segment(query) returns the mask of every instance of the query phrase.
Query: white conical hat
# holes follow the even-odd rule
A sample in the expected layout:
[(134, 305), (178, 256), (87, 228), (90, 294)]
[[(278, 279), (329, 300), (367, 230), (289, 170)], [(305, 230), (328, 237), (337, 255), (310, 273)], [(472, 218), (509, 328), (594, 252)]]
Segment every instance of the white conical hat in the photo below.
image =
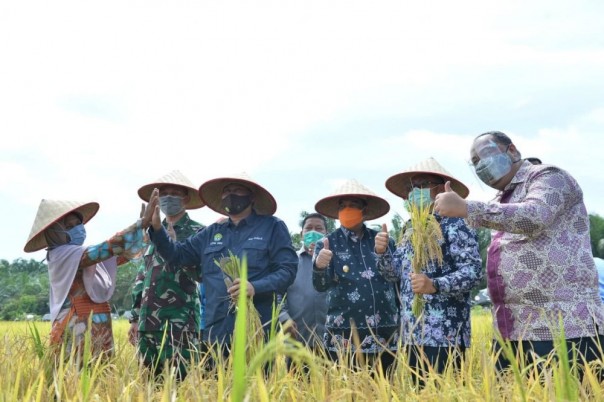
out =
[(409, 186), (411, 183), (411, 178), (416, 175), (421, 174), (433, 174), (441, 177), (446, 181), (451, 181), (451, 188), (462, 197), (465, 198), (469, 195), (469, 189), (460, 181), (454, 177), (433, 158), (431, 157), (408, 168), (402, 172), (392, 176), (388, 179), (385, 184), (388, 190), (397, 195), (407, 200)]
[(199, 194), (202, 200), (208, 207), (217, 212), (224, 215), (229, 215), (222, 207), (222, 193), (225, 186), (232, 183), (240, 184), (250, 189), (254, 195), (254, 209), (258, 215), (272, 215), (276, 212), (277, 206), (276, 200), (267, 190), (252, 179), (247, 173), (243, 172), (225, 177), (210, 180), (202, 184), (199, 189)]
[(205, 205), (201, 199), (196, 188), (189, 179), (178, 170), (174, 170), (151, 183), (143, 186), (137, 191), (140, 198), (147, 202), (149, 202), (153, 189), (158, 188), (164, 185), (173, 185), (183, 187), (187, 189), (190, 200), (185, 206), (186, 209), (195, 209), (203, 207)]
[(86, 223), (98, 212), (99, 204), (95, 202), (88, 202), (42, 199), (40, 204), (29, 236), (24, 249), (25, 252), (33, 252), (48, 246), (43, 232), (51, 225), (71, 212), (78, 212), (82, 217), (82, 223)]
[(318, 201), (315, 206), (316, 211), (324, 215), (334, 219), (338, 219), (339, 204), (339, 200), (344, 197), (354, 197), (362, 199), (367, 203), (365, 214), (365, 220), (373, 220), (387, 214), (390, 209), (388, 202), (361, 184), (356, 179), (352, 179), (347, 181), (339, 187), (329, 196)]

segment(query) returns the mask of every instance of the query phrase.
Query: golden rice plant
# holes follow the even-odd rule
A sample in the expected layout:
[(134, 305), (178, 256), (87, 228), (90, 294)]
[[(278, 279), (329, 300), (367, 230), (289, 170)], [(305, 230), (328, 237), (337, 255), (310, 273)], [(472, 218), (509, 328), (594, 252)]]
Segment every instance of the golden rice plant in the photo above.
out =
[[(248, 336), (248, 355), (252, 355), (260, 349), (264, 341), (264, 333), (261, 320), (258, 312), (253, 303), (247, 303), (246, 324), (246, 333)], [(247, 276), (242, 279), (242, 261), (229, 250), (229, 256), (214, 262), (222, 269), (224, 282), (227, 288), (231, 287), (236, 279), (240, 279), (247, 282)], [(231, 299), (230, 308), (238, 311), (237, 302)], [(245, 292), (245, 288), (239, 289)]]
[[(411, 264), (412, 271), (417, 274), (421, 273), (431, 261), (441, 266), (443, 259), (441, 244), (443, 237), (440, 225), (434, 216), (431, 211), (432, 203), (424, 203), (422, 199), (419, 205), (412, 203), (408, 203), (408, 210), (410, 215), (411, 227), (410, 241), (414, 252)], [(422, 294), (415, 294), (412, 306), (412, 312), (415, 317), (419, 317), (422, 313), (424, 309), (424, 299)]]

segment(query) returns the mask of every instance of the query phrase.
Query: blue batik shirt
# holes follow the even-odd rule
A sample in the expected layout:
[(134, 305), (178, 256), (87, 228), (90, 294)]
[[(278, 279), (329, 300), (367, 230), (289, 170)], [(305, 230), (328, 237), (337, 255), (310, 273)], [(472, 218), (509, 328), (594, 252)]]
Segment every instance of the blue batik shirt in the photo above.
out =
[(385, 276), (394, 281), (400, 281), (401, 299), (402, 342), (406, 344), (440, 347), (457, 346), (469, 347), (471, 334), (470, 309), (470, 292), (479, 282), (483, 276), (482, 265), (477, 237), (475, 231), (468, 227), (463, 219), (435, 216), (441, 227), (444, 240), (441, 245), (443, 256), (443, 265), (431, 263), (422, 272), (434, 281), (439, 289), (438, 293), (422, 295), (425, 301), (424, 313), (418, 323), (411, 309), (414, 296), (410, 284), (411, 262), (414, 255), (410, 240), (411, 229), (406, 230), (396, 251), (392, 254), (387, 251), (378, 259), (378, 269)]
[[(385, 348), (392, 350), (397, 350), (399, 314), (394, 284), (390, 282), (378, 272), (376, 264), (377, 256), (374, 251), (376, 231), (363, 226), (363, 234), (360, 238), (353, 232), (342, 226), (327, 236), (333, 256), (326, 270), (313, 267), (313, 285), (317, 291), (328, 291), (328, 309), (326, 321), (326, 330), (323, 341), (325, 349), (335, 352), (343, 348), (357, 349), (351, 341), (352, 327), (355, 326), (358, 332), (361, 353), (379, 353)], [(315, 258), (323, 247), (323, 241), (319, 240), (316, 245), (314, 254)], [(394, 243), (391, 239), (389, 246), (390, 253), (394, 251)]]

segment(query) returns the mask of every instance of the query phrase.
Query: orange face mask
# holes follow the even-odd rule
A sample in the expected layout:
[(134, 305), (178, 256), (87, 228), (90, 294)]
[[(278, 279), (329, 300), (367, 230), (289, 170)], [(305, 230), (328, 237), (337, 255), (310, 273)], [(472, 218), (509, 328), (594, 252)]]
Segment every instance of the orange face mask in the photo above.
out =
[(346, 207), (340, 210), (338, 214), (338, 218), (342, 226), (346, 228), (350, 229), (355, 227), (363, 221), (363, 214), (362, 210), (355, 208), (350, 207)]

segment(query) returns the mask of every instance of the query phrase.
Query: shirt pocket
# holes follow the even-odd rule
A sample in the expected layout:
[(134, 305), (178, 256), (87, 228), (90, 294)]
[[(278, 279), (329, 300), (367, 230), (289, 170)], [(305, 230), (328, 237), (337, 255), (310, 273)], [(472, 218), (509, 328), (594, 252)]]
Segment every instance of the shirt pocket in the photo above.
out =
[(261, 240), (250, 240), (245, 243), (243, 247), (243, 252), (247, 257), (248, 267), (250, 270), (250, 280), (255, 276), (253, 275), (262, 272), (268, 267), (269, 263), (269, 259), (268, 242)]
[(221, 259), (228, 255), (225, 250), (225, 246), (222, 244), (218, 245), (210, 245), (205, 248), (203, 252), (204, 255), (203, 260), (204, 264), (203, 269), (203, 275), (210, 275), (220, 273), (222, 276), (222, 271), (219, 265)]

